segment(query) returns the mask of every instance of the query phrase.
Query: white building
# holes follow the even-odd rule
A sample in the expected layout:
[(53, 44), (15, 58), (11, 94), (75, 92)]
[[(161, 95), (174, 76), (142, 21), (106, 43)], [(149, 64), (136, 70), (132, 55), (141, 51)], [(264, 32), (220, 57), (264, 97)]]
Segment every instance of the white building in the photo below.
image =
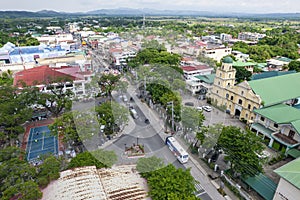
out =
[(263, 38), (267, 35), (265, 34), (258, 33), (254, 32), (256, 33), (246, 32), (242, 32), (238, 34), (238, 38), (239, 40), (243, 40), (258, 41), (258, 40)]
[(208, 57), (213, 59), (217, 61), (218, 62), (220, 62), (223, 57), (228, 55), (231, 54), (232, 49), (230, 48), (224, 47), (222, 48), (205, 49), (202, 50), (202, 54), (206, 57)]
[(280, 180), (275, 193), (273, 200), (294, 200), (299, 199), (300, 195), (300, 167), (300, 160), (299, 158), (275, 170), (275, 174), (276, 173), (280, 176)]

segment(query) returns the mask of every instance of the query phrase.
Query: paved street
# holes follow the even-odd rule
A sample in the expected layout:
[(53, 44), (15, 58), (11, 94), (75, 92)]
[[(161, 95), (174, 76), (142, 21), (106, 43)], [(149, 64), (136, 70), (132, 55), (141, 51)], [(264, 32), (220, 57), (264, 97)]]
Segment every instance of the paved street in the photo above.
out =
[[(136, 88), (130, 86), (127, 93), (125, 94), (128, 100), (132, 97), (133, 101), (127, 102), (123, 102), (118, 96), (114, 96), (114, 99), (126, 107), (133, 106), (137, 112), (139, 117), (134, 120), (130, 115), (128, 124), (123, 131), (118, 137), (106, 142), (106, 138), (101, 138), (101, 142), (97, 136), (85, 144), (94, 147), (91, 149), (103, 148), (115, 151), (118, 156), (118, 164), (127, 164), (136, 163), (138, 158), (128, 158), (125, 154), (125, 148), (137, 143), (144, 145), (145, 151), (146, 152), (145, 157), (155, 156), (163, 159), (166, 164), (172, 164), (178, 168), (191, 168), (191, 173), (195, 180), (199, 181), (197, 195), (204, 200), (217, 199), (225, 199), (217, 191), (215, 187), (211, 182), (207, 175), (207, 173), (198, 162), (191, 157), (189, 162), (183, 165), (179, 162), (165, 144), (164, 142), (168, 134), (164, 133), (165, 125), (163, 121), (157, 113), (151, 109), (137, 97)], [(237, 119), (233, 119), (228, 115), (221, 112), (214, 108), (212, 112), (203, 111), (206, 118), (204, 125), (210, 125), (216, 123), (224, 123), (227, 125), (235, 125), (242, 126)], [(91, 102), (84, 105), (77, 104), (77, 109), (81, 109), (85, 110), (87, 107), (91, 107), (97, 104), (97, 102)], [(184, 101), (196, 101), (194, 106), (205, 105), (205, 101), (200, 101), (191, 96), (188, 100), (184, 99)], [(150, 124), (145, 123), (145, 118), (149, 119)]]

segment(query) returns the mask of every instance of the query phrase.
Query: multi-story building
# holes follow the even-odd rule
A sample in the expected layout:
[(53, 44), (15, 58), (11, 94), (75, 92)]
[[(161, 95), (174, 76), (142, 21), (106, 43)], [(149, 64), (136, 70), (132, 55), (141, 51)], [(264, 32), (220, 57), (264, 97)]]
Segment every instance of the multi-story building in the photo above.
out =
[(207, 75), (212, 73), (213, 70), (214, 69), (206, 65), (193, 65), (191, 66), (182, 66), (181, 69), (182, 69), (184, 74), (184, 78), (187, 80), (191, 79), (193, 76), (202, 75)]
[(221, 48), (216, 48), (208, 49), (210, 48), (204, 49), (202, 50), (202, 54), (207, 57), (211, 58), (219, 62), (220, 62), (223, 57), (228, 55), (231, 54), (232, 49), (231, 48), (223, 47)]
[(238, 34), (238, 38), (239, 40), (243, 40), (258, 41), (260, 39), (264, 38), (266, 35), (267, 34), (256, 33), (246, 32), (242, 32)]
[(250, 81), (244, 81), (238, 84), (235, 84), (235, 75), (236, 71), (233, 67), (233, 60), (228, 57), (224, 59), (222, 66), (217, 69), (215, 79), (212, 88), (209, 92), (208, 96), (213, 104), (224, 109), (233, 116), (246, 121), (250, 124), (250, 129), (258, 135), (261, 135), (267, 145), (280, 151), (287, 153), (289, 149), (300, 147), (300, 103), (299, 99), (300, 95), (300, 91), (297, 86), (300, 85), (300, 73), (294, 73), (273, 77), (266, 78)]

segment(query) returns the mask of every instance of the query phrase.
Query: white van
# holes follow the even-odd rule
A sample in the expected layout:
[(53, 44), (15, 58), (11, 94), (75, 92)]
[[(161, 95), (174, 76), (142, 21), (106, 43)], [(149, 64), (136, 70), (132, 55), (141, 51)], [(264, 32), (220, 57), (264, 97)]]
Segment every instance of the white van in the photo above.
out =
[(133, 109), (130, 109), (130, 112), (133, 118), (136, 119), (138, 118), (138, 115), (135, 109), (131, 108)]

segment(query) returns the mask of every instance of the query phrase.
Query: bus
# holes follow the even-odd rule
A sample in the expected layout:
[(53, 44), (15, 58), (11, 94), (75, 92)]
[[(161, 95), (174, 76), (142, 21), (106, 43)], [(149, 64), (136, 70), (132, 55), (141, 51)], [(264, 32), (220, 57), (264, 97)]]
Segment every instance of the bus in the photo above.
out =
[(167, 137), (165, 142), (166, 144), (176, 157), (179, 161), (179, 162), (183, 164), (188, 162), (189, 156), (188, 154), (183, 148), (176, 140), (173, 136), (168, 136), (170, 137)]

